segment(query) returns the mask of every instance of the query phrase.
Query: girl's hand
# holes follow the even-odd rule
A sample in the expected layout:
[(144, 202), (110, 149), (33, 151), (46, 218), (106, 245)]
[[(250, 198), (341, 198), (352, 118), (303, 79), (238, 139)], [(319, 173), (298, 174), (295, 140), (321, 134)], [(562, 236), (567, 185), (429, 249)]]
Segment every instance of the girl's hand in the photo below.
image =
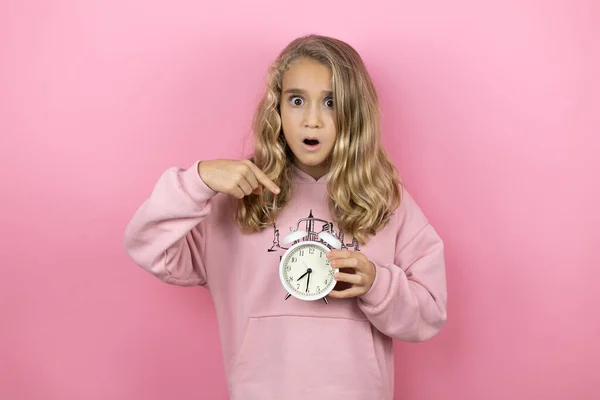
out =
[(376, 272), (374, 264), (368, 260), (366, 256), (359, 252), (344, 250), (332, 250), (326, 255), (331, 260), (331, 268), (338, 268), (341, 270), (334, 276), (338, 283), (328, 296), (332, 298), (349, 298), (361, 296), (368, 292), (374, 281)]
[(279, 194), (280, 188), (272, 181), (254, 164), (248, 160), (209, 160), (207, 161), (201, 161), (198, 166), (198, 173), (206, 185), (214, 191), (229, 194), (239, 199), (252, 194), (257, 194), (261, 192), (263, 186), (275, 194)]

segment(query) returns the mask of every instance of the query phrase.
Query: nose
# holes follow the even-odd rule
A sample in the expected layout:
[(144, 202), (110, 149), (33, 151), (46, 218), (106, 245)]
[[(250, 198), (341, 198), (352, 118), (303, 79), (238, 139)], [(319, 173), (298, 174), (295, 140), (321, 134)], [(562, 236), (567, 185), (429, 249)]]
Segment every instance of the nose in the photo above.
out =
[(310, 106), (305, 108), (304, 119), (304, 126), (307, 128), (320, 128), (322, 125), (322, 119), (321, 110), (318, 104), (313, 104)]

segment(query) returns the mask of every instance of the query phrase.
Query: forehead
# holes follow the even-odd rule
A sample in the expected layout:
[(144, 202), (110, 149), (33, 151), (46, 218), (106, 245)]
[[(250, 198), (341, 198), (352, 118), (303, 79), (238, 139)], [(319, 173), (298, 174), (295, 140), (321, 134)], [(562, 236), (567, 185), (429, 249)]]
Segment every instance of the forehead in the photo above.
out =
[(292, 88), (299, 89), (309, 92), (320, 93), (324, 91), (331, 91), (332, 85), (332, 73), (329, 67), (311, 58), (301, 58), (293, 62), (293, 63), (287, 71), (283, 74), (282, 81), (282, 89), (284, 90)]

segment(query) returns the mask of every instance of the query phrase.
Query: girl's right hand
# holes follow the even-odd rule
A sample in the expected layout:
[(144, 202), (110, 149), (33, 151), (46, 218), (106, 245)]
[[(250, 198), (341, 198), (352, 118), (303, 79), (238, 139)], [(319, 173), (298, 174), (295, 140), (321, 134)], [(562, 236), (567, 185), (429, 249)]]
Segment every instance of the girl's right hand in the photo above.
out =
[(261, 192), (263, 186), (275, 194), (280, 192), (279, 187), (272, 181), (254, 164), (248, 160), (210, 160), (206, 161), (201, 161), (198, 166), (198, 173), (206, 185), (214, 191), (228, 194), (240, 199), (251, 194), (257, 194)]

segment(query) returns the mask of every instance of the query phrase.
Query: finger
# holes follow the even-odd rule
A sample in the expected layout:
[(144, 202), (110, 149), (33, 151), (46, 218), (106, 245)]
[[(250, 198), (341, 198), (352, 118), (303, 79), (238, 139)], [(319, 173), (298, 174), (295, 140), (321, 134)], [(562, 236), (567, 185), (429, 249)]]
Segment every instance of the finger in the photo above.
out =
[(244, 176), (253, 190), (260, 186), (255, 175), (251, 168), (246, 168), (244, 172)]
[(249, 195), (252, 193), (253, 189), (247, 181), (242, 177), (237, 183), (238, 186), (244, 194), (245, 195)]
[(245, 173), (244, 176), (250, 185), (252, 189), (252, 194), (254, 194), (258, 195), (262, 193), (262, 186), (258, 181), (252, 170), (253, 169), (248, 168)]
[(352, 274), (340, 272), (338, 272), (337, 274), (336, 272), (334, 279), (339, 282), (346, 282), (351, 284), (360, 286), (364, 285), (365, 281), (364, 276), (363, 276), (359, 274)]
[(235, 186), (230, 192), (230, 194), (236, 198), (241, 199), (246, 196), (245, 195), (245, 194), (239, 186)]
[(348, 258), (354, 255), (355, 252), (350, 251), (346, 250), (331, 250), (326, 254), (327, 258), (331, 260), (336, 259)]
[(268, 189), (275, 194), (278, 194), (280, 191), (279, 187), (271, 180), (254, 164), (248, 160), (247, 165), (251, 168), (255, 175), (258, 181), (262, 184)]
[(358, 267), (360, 261), (356, 258), (338, 258), (340, 259), (335, 259), (330, 262), (331, 267), (338, 268), (353, 268)]
[(328, 295), (328, 297), (340, 299), (356, 297), (360, 296), (364, 293), (362, 288), (355, 286), (353, 286), (349, 288), (344, 290), (339, 291), (337, 290), (332, 290)]

